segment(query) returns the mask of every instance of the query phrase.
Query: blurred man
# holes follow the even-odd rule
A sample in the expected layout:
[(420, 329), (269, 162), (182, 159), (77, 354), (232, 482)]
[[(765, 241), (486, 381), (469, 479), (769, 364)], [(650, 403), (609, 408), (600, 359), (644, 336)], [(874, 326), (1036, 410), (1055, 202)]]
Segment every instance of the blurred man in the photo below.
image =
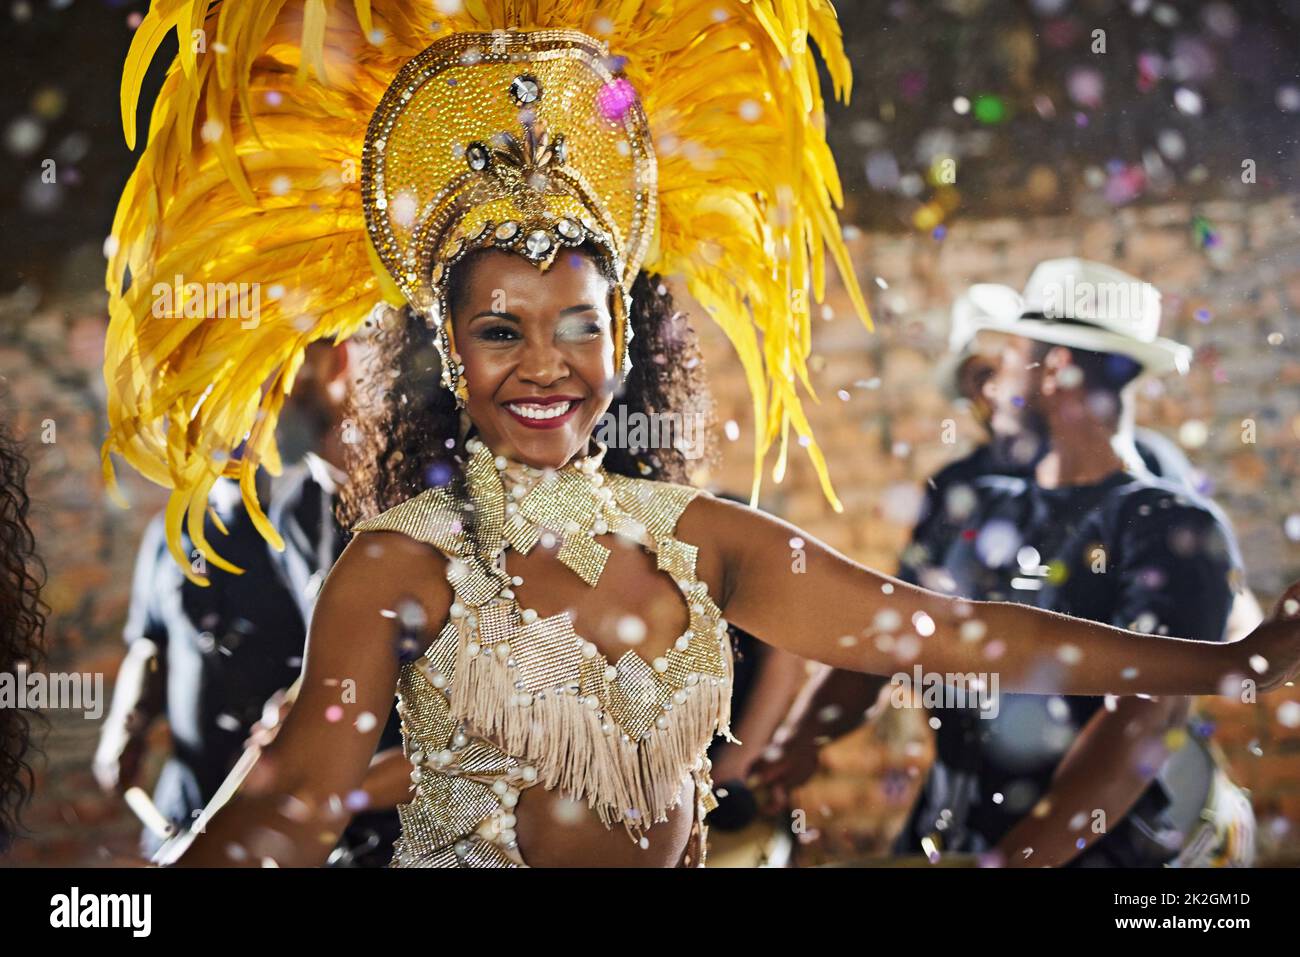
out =
[[(94, 761), (95, 776), (106, 791), (123, 793), (135, 783), (154, 720), (166, 716), (173, 748), (156, 784), (152, 802), (173, 830), (183, 830), (214, 796), (256, 729), (263, 737), (284, 712), (284, 693), (299, 676), (308, 624), (318, 590), (344, 545), (333, 515), (335, 494), (343, 476), (334, 463), (341, 462), (348, 362), (346, 348), (318, 341), (309, 348), (276, 432), (285, 467), (277, 479), (260, 470), (257, 477), (258, 498), (287, 546), (282, 554), (271, 549), (253, 526), (235, 480), (219, 479), (209, 503), (229, 532), (223, 536), (209, 516), (204, 528), (219, 553), (245, 571), (239, 576), (208, 565), (209, 587), (198, 587), (186, 579), (168, 552), (161, 514), (148, 525), (139, 551), (124, 636), (128, 647)], [(395, 811), (355, 818), (336, 855), (336, 862), (386, 864), (397, 829)], [(380, 750), (401, 744), (395, 715), (389, 715)], [(152, 856), (163, 836), (146, 828), (141, 852)], [(195, 563), (204, 561), (185, 538), (185, 546)]]
[[(969, 598), (1020, 601), (1124, 627), (1222, 641), (1241, 567), (1236, 547), (1221, 512), (1185, 486), (1156, 478), (1143, 466), (1132, 439), (1132, 384), (1142, 371), (1186, 371), (1190, 350), (1157, 336), (1160, 300), (1153, 287), (1109, 268), (1075, 259), (1040, 263), (1023, 297), (1004, 287), (978, 286), (971, 290), (984, 329), (1000, 332), (979, 394), (993, 437), (985, 456), (1009, 471), (1032, 469), (1032, 476), (984, 474), (976, 467), (942, 491), (917, 530), (922, 547), (905, 562), (904, 577)], [(1167, 756), (1167, 732), (1182, 726), (1188, 705), (1186, 698), (1112, 700), (1006, 695), (994, 713), (972, 708), (937, 708), (937, 759), (898, 845), (901, 852), (992, 852), (1007, 866), (1136, 866), (1161, 864), (1173, 858), (1179, 843), (1165, 814), (1170, 798), (1156, 779)], [(800, 749), (815, 735), (836, 735), (857, 723), (883, 683), (838, 673), (807, 694), (786, 755)], [(807, 759), (791, 757), (763, 770), (765, 776), (788, 784), (807, 771)], [(989, 642), (990, 669), (996, 669), (996, 637), (976, 634), (971, 639)]]

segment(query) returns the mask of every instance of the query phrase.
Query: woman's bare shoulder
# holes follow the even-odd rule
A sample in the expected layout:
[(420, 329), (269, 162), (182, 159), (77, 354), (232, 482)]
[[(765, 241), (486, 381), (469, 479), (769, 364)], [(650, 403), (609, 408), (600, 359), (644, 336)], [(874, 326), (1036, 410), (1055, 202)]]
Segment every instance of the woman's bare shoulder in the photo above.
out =
[(725, 539), (742, 529), (754, 511), (746, 505), (713, 495), (705, 490), (698, 490), (698, 494), (694, 496), (684, 510), (678, 522), (677, 529), (679, 536), (693, 542)]

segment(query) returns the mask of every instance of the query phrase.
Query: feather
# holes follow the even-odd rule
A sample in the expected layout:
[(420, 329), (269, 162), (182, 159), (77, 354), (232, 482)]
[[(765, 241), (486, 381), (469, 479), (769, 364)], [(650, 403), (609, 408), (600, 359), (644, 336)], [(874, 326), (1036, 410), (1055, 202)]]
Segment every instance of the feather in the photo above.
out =
[(136, 110), (144, 77), (166, 35), (174, 29), (178, 29), (180, 20), (184, 16), (186, 0), (170, 0), (170, 2), (154, 3), (135, 32), (128, 53), (121, 86), (121, 106), (125, 137), (128, 148), (134, 150), (136, 143)]
[[(152, 112), (147, 142), (118, 202), (106, 272), (110, 317), (105, 356), (109, 425), (100, 460), (111, 493), (120, 501), (113, 456), (172, 491), (165, 517), (169, 546), (189, 578), (203, 582), (180, 549), (182, 529), (214, 566), (231, 569), (202, 531), (208, 493), (219, 476), (238, 478), (252, 521), (269, 542), (282, 545), (256, 500), (256, 470), (280, 470), (274, 427), (309, 342), (354, 334), (377, 303), (402, 301), (366, 234), (360, 186), (339, 171), (358, 168), (369, 117), (403, 62), (449, 32), (565, 27), (586, 30), (626, 57), (625, 72), (641, 98), (659, 158), (658, 223), (644, 268), (677, 277), (728, 337), (750, 390), (755, 446), (751, 503), (757, 504), (767, 455), (775, 444), (777, 481), (788, 466), (791, 427), (799, 435), (831, 507), (841, 507), (801, 403), (817, 399), (808, 374), (814, 300), (824, 297), (827, 259), (834, 263), (855, 311), (869, 330), (872, 324), (836, 219), (843, 191), (827, 142), (817, 58), (824, 62), (835, 98), (847, 99), (853, 81), (831, 0), (464, 0), (457, 13), (443, 13), (431, 0), (154, 0), (131, 42), (121, 84), (122, 131), (135, 148), (137, 104), (144, 77), (169, 31), (182, 41)], [(199, 315), (159, 315), (158, 297), (175, 284), (200, 283)], [(262, 291), (256, 323), (218, 317), (245, 300), (229, 284), (254, 284)], [(207, 32), (203, 46), (189, 42), (196, 28)]]

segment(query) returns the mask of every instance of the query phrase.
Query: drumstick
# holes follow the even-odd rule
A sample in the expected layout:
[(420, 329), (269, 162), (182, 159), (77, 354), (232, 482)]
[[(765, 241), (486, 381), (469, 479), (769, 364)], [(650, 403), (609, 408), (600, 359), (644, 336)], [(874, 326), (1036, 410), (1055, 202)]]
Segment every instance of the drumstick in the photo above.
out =
[(151, 833), (160, 838), (170, 838), (175, 832), (175, 828), (161, 813), (147, 792), (138, 786), (132, 786), (124, 794), (124, 800), (140, 821)]

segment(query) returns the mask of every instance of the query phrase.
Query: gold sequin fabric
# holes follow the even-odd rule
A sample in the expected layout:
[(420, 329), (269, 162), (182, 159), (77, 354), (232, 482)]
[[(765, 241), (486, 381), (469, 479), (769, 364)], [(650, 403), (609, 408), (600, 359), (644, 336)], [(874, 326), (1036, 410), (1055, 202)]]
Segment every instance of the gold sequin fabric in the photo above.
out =
[[(406, 754), (415, 768), (413, 800), (399, 807), (403, 833), (395, 849), (394, 866), (524, 866), (512, 812), (523, 790), (539, 784), (585, 804), (609, 827), (621, 824), (635, 841), (677, 805), (686, 778), (695, 781), (695, 831), (683, 862), (704, 864), (704, 817), (715, 805), (705, 750), (715, 734), (729, 735), (732, 659), (726, 621), (696, 573), (697, 548), (673, 537), (678, 518), (701, 489), (611, 474), (603, 468), (604, 450), (543, 473), (496, 457), (487, 446), (474, 442), (466, 467), (467, 503), (447, 488), (433, 488), (356, 527), (355, 531), (396, 531), (429, 544), (448, 557), (447, 576), (456, 597), (447, 620), (424, 654), (401, 668), (397, 688)], [(542, 617), (520, 606), (501, 558), (506, 548), (526, 555), (547, 538), (559, 561), (589, 586), (596, 587), (610, 552), (610, 535), (628, 539), (655, 556), (656, 568), (672, 577), (689, 610), (689, 625), (666, 654), (648, 662), (631, 649), (611, 664), (593, 643), (576, 634), (569, 614)], [(474, 535), (470, 542), (467, 505), (473, 505)]]

